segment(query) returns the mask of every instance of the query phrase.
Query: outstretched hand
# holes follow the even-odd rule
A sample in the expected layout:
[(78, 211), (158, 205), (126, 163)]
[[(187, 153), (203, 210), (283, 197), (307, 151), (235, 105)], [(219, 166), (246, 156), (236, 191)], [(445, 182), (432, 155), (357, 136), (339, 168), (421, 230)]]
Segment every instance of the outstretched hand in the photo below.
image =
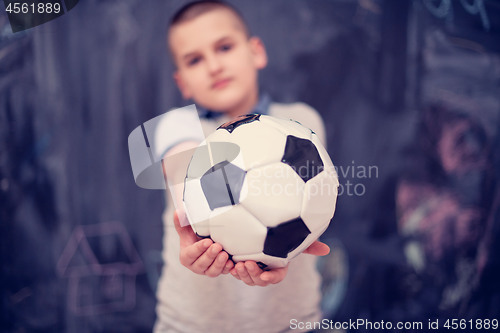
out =
[[(243, 262), (238, 262), (229, 272), (236, 278), (242, 281), (249, 286), (266, 286), (270, 284), (276, 284), (280, 282), (285, 278), (288, 271), (288, 266), (281, 268), (277, 268), (265, 271), (258, 266), (255, 261), (247, 261)], [(328, 245), (319, 241), (316, 241), (310, 245), (303, 253), (319, 256), (327, 255), (331, 250)]]
[(195, 273), (212, 277), (216, 277), (222, 274), (227, 274), (234, 266), (233, 262), (229, 259), (228, 253), (223, 250), (221, 245), (209, 239), (200, 239), (193, 231), (188, 222), (184, 211), (178, 210), (174, 213), (174, 224), (180, 239), (180, 263)]

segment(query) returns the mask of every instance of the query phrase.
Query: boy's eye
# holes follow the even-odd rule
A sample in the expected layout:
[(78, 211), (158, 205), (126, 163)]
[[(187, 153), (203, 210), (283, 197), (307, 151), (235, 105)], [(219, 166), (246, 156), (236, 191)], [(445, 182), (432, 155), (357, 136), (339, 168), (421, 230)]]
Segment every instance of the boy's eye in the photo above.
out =
[(233, 44), (224, 44), (220, 46), (219, 49), (221, 51), (225, 52), (231, 50), (233, 46), (231, 45)]
[(194, 58), (190, 58), (187, 62), (188, 67), (189, 66), (192, 66), (198, 63), (201, 59), (201, 57), (192, 57)]

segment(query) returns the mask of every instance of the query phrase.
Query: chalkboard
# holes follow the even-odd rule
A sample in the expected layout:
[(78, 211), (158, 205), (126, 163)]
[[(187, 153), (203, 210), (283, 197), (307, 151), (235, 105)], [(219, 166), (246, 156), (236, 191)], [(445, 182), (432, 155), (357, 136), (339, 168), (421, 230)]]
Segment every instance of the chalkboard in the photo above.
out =
[[(318, 110), (324, 119), (328, 136), (328, 149), (339, 172), (341, 188), (335, 217), (323, 240), (333, 246), (332, 253), (319, 263), (324, 280), (322, 292), (325, 317), (341, 322), (361, 318), (377, 321), (415, 321), (427, 324), (428, 319), (465, 318), (498, 318), (500, 309), (498, 250), (500, 199), (500, 1), (490, 0), (296, 0), (252, 1), (234, 0), (255, 34), (264, 40), (270, 61), (260, 76), (261, 88), (279, 102), (304, 101)], [(0, 324), (4, 332), (150, 332), (155, 320), (155, 288), (161, 269), (163, 192), (140, 189), (134, 183), (127, 148), (127, 135), (137, 126), (171, 108), (186, 105), (175, 86), (165, 44), (165, 32), (169, 17), (187, 1), (91, 0), (79, 2), (72, 10), (50, 22), (13, 34), (3, 8), (0, 12), (0, 228), (2, 304)]]

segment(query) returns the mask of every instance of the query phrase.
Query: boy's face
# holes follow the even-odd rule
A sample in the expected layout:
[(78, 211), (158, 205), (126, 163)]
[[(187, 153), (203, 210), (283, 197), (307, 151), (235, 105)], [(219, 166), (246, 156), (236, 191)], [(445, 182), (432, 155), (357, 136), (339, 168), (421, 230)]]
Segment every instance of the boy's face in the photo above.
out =
[(204, 107), (212, 110), (226, 112), (235, 116), (249, 111), (257, 101), (258, 90), (257, 71), (267, 65), (267, 58), (263, 44), (257, 37), (248, 38), (241, 23), (231, 11), (222, 8), (209, 11), (198, 16), (193, 19), (174, 25), (169, 34), (169, 42), (177, 67), (174, 77), (184, 98), (191, 98)]

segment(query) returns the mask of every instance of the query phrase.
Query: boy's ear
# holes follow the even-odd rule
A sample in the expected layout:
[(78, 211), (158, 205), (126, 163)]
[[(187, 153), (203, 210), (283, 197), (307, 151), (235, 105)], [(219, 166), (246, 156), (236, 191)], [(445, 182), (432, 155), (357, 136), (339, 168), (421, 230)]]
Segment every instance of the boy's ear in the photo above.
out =
[(184, 99), (190, 99), (192, 96), (191, 92), (185, 84), (181, 76), (178, 71), (175, 71), (173, 75), (173, 77)]
[(257, 69), (262, 69), (266, 67), (268, 61), (267, 57), (267, 53), (264, 45), (261, 39), (257, 37), (254, 36), (249, 39), (249, 41), (252, 52), (254, 56), (254, 63)]

